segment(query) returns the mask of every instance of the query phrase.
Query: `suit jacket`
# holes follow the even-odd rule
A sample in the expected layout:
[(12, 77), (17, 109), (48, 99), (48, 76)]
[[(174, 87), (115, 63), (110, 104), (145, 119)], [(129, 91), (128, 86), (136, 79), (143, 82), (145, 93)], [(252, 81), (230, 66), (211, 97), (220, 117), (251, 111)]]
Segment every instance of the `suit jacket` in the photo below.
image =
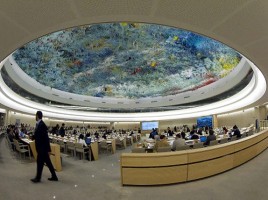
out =
[(185, 139), (180, 138), (176, 138), (173, 143), (172, 147), (172, 151), (173, 149), (175, 152), (176, 148), (176, 147), (180, 147), (185, 145)]
[(45, 123), (41, 120), (37, 126), (35, 130), (34, 135), (36, 150), (38, 154), (44, 154), (50, 152), (51, 152), (50, 143), (48, 135), (48, 129)]
[(207, 136), (206, 143), (205, 141), (204, 145), (210, 145), (210, 142), (214, 140), (216, 140), (216, 136), (214, 134), (212, 135)]
[(237, 136), (237, 138), (240, 138), (241, 137), (241, 133), (240, 133), (239, 129), (235, 129), (233, 135), (233, 136)]
[(191, 139), (199, 139), (199, 136), (197, 134), (193, 134), (191, 137)]
[(59, 131), (59, 135), (62, 137), (66, 136), (65, 135), (65, 131), (63, 127), (61, 127)]

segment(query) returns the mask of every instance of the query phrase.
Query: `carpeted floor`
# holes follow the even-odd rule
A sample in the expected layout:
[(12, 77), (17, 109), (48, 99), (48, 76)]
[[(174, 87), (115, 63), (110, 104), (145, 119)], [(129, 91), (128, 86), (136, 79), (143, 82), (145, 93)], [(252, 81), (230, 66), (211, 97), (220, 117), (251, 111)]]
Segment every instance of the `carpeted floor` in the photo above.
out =
[(164, 186), (140, 187), (121, 186), (120, 181), (120, 154), (123, 152), (130, 152), (130, 147), (125, 150), (117, 150), (116, 154), (100, 154), (98, 161), (83, 161), (69, 157), (63, 158), (63, 171), (58, 173), (59, 182), (51, 182), (46, 179), (50, 176), (49, 170), (45, 167), (43, 172), (42, 183), (34, 184), (29, 180), (34, 177), (36, 172), (36, 165), (35, 161), (24, 160), (22, 161), (9, 149), (4, 138), (0, 139), (0, 200), (16, 199), (21, 200), (47, 200), (51, 199), (64, 200), (90, 199), (95, 200), (101, 199), (122, 200), (127, 199), (132, 200), (147, 200), (151, 199), (155, 200), (162, 199), (166, 200), (175, 199), (181, 199), (186, 200), (190, 199), (219, 200), (264, 200), (268, 199), (266, 191), (268, 187), (268, 152), (267, 150), (252, 160), (239, 167), (219, 175), (200, 180), (187, 183)]

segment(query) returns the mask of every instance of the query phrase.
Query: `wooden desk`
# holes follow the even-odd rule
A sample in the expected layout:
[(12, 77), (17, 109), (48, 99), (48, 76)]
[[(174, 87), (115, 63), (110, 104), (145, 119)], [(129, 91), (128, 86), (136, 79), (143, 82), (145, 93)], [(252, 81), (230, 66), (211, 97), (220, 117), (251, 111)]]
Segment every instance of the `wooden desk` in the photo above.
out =
[(98, 147), (98, 142), (94, 142), (90, 144), (91, 149), (93, 157), (94, 160), (98, 160), (98, 150), (99, 152)]
[(268, 148), (268, 130), (263, 131), (242, 139), (218, 145), (197, 149), (160, 153), (149, 154), (143, 153), (125, 153), (121, 154), (120, 164), (121, 166), (121, 181), (122, 185), (157, 185), (170, 184), (190, 181), (211, 176), (232, 169), (244, 163), (253, 158)]
[[(62, 171), (61, 159), (60, 152), (60, 146), (58, 144), (50, 143), (51, 151), (50, 158), (55, 170), (58, 171)], [(31, 140), (24, 139), (23, 141), (29, 144), (30, 147), (34, 158), (36, 161), (37, 157), (37, 154), (35, 144), (35, 142)]]
[(124, 149), (125, 148), (127, 147), (126, 140), (126, 136), (123, 140)]
[(52, 163), (54, 167), (57, 172), (62, 171), (61, 159), (60, 152), (60, 145), (51, 143), (50, 145), (51, 149), (50, 158)]
[(20, 140), (24, 143), (28, 145), (29, 145), (31, 152), (31, 153), (36, 161), (37, 158), (37, 153), (35, 148), (35, 144), (34, 141), (31, 140), (26, 138), (21, 138)]
[(183, 182), (187, 180), (187, 165), (185, 165), (187, 162), (187, 156), (183, 153), (173, 153), (173, 154), (164, 152), (166, 153), (156, 153), (152, 154), (144, 153), (128, 153), (122, 154), (120, 161), (121, 163), (121, 180), (123, 185), (160, 185), (166, 183), (172, 183)]

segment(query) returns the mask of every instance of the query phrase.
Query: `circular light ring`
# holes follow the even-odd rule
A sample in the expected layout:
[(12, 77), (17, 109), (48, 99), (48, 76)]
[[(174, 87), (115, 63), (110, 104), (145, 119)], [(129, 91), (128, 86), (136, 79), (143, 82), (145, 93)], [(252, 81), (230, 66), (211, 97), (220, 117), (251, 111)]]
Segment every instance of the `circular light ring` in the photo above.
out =
[(263, 75), (260, 71), (251, 61), (247, 60), (254, 72), (254, 76), (250, 82), (245, 88), (235, 95), (231, 97), (218, 102), (203, 106), (181, 110), (159, 112), (145, 113), (104, 113), (88, 112), (72, 111), (56, 108), (52, 108), (48, 106), (36, 103), (23, 98), (16, 94), (11, 89), (6, 86), (1, 76), (0, 80), (1, 86), (0, 96), (2, 104), (10, 108), (24, 113), (31, 114), (35, 114), (37, 110), (41, 110), (44, 112), (44, 116), (52, 118), (71, 120), (86, 121), (120, 121), (124, 122), (137, 121), (164, 120), (180, 119), (185, 118), (189, 118), (210, 115), (223, 113), (228, 112), (239, 109), (254, 103), (262, 97), (266, 90), (266, 81)]
[(25, 90), (35, 95), (52, 101), (64, 103), (72, 105), (86, 106), (97, 109), (98, 107), (105, 108), (122, 108), (127, 109), (148, 108), (152, 108), (164, 106), (168, 106), (184, 104), (200, 101), (201, 100), (210, 98), (225, 92), (231, 89), (246, 77), (251, 67), (248, 63), (243, 57), (235, 69), (225, 77), (215, 82), (208, 85), (195, 90), (182, 93), (175, 95), (171, 95), (164, 97), (146, 98), (135, 100), (131, 100), (125, 99), (119, 100), (115, 98), (108, 98), (90, 97), (82, 95), (79, 95), (62, 91), (42, 85), (32, 78), (30, 77), (23, 71), (21, 69), (11, 56), (5, 63), (7, 74), (12, 78), (15, 83)]

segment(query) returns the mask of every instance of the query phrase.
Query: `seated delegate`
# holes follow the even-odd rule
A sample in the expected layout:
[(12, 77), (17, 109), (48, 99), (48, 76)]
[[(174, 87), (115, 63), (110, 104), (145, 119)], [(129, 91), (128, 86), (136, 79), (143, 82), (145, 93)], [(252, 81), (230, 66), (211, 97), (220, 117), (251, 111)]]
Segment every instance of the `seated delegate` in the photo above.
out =
[(190, 133), (190, 139), (194, 140), (195, 139), (199, 139), (199, 135), (197, 135), (195, 130), (192, 130)]
[(204, 144), (204, 146), (206, 146), (210, 145), (210, 142), (216, 140), (216, 135), (215, 135), (213, 130), (211, 128), (209, 131), (209, 136), (207, 136), (206, 141)]
[(236, 136), (237, 138), (241, 138), (241, 134), (240, 131), (236, 125), (234, 125), (232, 132), (232, 133), (231, 137)]
[(87, 145), (84, 139), (84, 135), (82, 134), (80, 134), (79, 137), (78, 143), (84, 144), (82, 145), (85, 147), (87, 147)]
[(184, 140), (181, 136), (181, 134), (177, 134), (175, 140), (173, 141), (172, 150), (172, 151), (176, 151), (176, 148), (179, 147), (186, 145), (185, 144), (185, 138)]
[(155, 148), (156, 152), (157, 151), (159, 147), (170, 147), (170, 144), (169, 144), (165, 135), (161, 135), (160, 137), (160, 141), (156, 141)]

